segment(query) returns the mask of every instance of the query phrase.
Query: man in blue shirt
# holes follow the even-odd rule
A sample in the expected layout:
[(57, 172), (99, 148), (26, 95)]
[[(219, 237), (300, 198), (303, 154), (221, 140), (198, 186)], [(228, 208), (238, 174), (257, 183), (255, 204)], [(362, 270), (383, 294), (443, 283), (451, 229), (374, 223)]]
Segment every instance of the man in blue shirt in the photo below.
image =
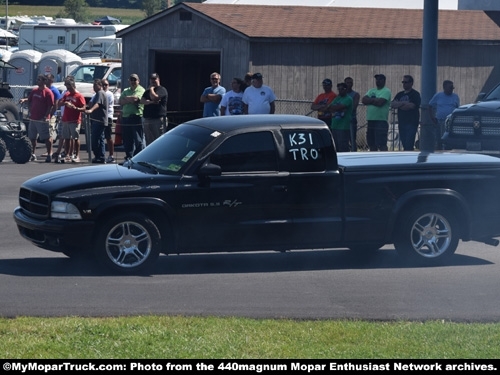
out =
[(431, 119), (435, 125), (436, 133), (436, 145), (437, 149), (442, 149), (442, 145), (441, 138), (444, 133), (444, 127), (447, 116), (453, 112), (453, 110), (460, 106), (460, 100), (458, 95), (453, 92), (454, 88), (453, 82), (449, 80), (445, 80), (443, 83), (443, 91), (435, 94), (431, 99), (429, 103)]
[(220, 103), (223, 97), (226, 92), (225, 88), (220, 85), (220, 81), (221, 77), (219, 73), (215, 72), (210, 75), (211, 86), (207, 87), (203, 92), (200, 98), (200, 102), (204, 103), (203, 117), (207, 117), (220, 116)]

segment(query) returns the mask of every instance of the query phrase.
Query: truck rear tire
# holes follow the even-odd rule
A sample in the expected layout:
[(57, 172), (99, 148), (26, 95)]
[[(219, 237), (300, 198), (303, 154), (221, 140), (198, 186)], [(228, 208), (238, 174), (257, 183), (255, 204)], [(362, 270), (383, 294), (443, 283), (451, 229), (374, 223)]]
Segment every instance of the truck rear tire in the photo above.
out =
[(412, 206), (401, 218), (399, 226), (396, 228), (394, 245), (398, 254), (410, 262), (425, 265), (438, 265), (454, 254), (458, 246), (460, 232), (459, 222), (456, 215), (450, 210), (440, 205), (424, 204), (420, 206)]

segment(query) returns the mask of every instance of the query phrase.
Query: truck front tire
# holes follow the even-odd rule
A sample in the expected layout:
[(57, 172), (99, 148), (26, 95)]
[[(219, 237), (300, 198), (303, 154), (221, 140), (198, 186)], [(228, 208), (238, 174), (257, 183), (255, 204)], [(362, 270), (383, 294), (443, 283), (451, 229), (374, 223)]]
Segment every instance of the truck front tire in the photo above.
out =
[(440, 205), (424, 204), (420, 206), (415, 206), (408, 208), (408, 212), (404, 213), (396, 230), (394, 244), (397, 252), (405, 260), (415, 263), (425, 265), (438, 265), (451, 256), (457, 249), (460, 236), (459, 232), (460, 230), (457, 215), (447, 208)]
[(102, 264), (116, 272), (123, 274), (134, 274), (141, 273), (149, 269), (157, 259), (159, 255), (161, 246), (160, 241), (160, 234), (158, 229), (154, 222), (145, 215), (141, 213), (132, 213), (128, 214), (119, 214), (115, 217), (110, 218), (102, 224), (102, 227), (98, 234), (94, 248), (96, 257)]

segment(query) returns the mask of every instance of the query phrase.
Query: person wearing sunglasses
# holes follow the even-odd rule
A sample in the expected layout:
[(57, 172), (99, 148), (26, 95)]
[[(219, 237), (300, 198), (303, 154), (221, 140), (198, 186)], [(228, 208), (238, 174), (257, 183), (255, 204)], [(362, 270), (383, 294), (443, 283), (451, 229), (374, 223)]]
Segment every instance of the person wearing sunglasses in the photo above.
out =
[(402, 82), (403, 90), (398, 92), (391, 103), (391, 108), (396, 109), (397, 111), (399, 136), (403, 147), (404, 151), (413, 151), (414, 149), (416, 134), (417, 133), (420, 119), (420, 113), (421, 97), (420, 93), (413, 88), (414, 78), (410, 75), (404, 75)]
[(124, 90), (123, 90), (118, 103), (122, 106), (122, 131), (123, 143), (125, 154), (125, 159), (128, 160), (145, 148), (144, 140), (143, 121), (142, 117), (143, 115), (144, 105), (139, 103), (146, 89), (140, 85), (139, 75), (135, 74), (131, 74), (129, 77), (130, 86)]
[(210, 79), (211, 85), (205, 88), (200, 98), (200, 102), (203, 103), (203, 117), (207, 117), (220, 116), (220, 103), (223, 97), (227, 90), (222, 86), (220, 84), (221, 77), (219, 73), (215, 72), (210, 75)]

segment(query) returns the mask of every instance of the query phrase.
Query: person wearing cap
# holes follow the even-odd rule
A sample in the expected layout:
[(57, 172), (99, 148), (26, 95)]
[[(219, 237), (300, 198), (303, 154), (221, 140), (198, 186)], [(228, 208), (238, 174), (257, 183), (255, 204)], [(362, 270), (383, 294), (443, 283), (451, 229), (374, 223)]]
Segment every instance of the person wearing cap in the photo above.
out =
[(215, 72), (210, 75), (210, 79), (211, 85), (205, 88), (200, 98), (200, 102), (204, 103), (203, 110), (203, 117), (207, 117), (220, 116), (220, 103), (226, 91), (224, 87), (220, 85), (221, 77), (219, 73)]
[(161, 86), (160, 81), (160, 76), (156, 73), (152, 73), (149, 78), (150, 84), (147, 90), (145, 90), (140, 103), (144, 105), (143, 117), (144, 121), (144, 133), (146, 142), (146, 146), (150, 144), (161, 135), (162, 130), (166, 130), (166, 123), (167, 107), (168, 93), (165, 87)]
[(413, 151), (414, 149), (416, 134), (417, 133), (420, 119), (420, 113), (421, 97), (420, 93), (413, 88), (414, 78), (410, 75), (404, 75), (402, 80), (403, 90), (398, 92), (391, 103), (391, 108), (397, 109), (399, 135), (404, 151)]
[(131, 74), (129, 77), (130, 86), (124, 90), (123, 90), (119, 99), (119, 103), (122, 107), (121, 119), (123, 144), (125, 155), (125, 159), (128, 160), (141, 151), (145, 147), (144, 142), (144, 135), (142, 119), (144, 105), (139, 102), (144, 94), (145, 90), (140, 84), (140, 80), (137, 74)]
[(273, 91), (269, 86), (263, 85), (263, 77), (261, 73), (256, 73), (252, 75), (252, 85), (245, 89), (243, 96), (244, 110), (244, 114), (275, 114), (275, 103), (276, 97)]
[(342, 82), (337, 84), (337, 87), (339, 94), (329, 106), (328, 110), (332, 115), (330, 127), (334, 140), (337, 152), (350, 152), (350, 131), (353, 103), (352, 98), (347, 93), (347, 84)]
[(322, 83), (323, 88), (324, 92), (318, 95), (314, 101), (311, 105), (310, 109), (317, 112), (317, 118), (323, 121), (329, 126), (331, 125), (332, 113), (328, 111), (329, 106), (337, 96), (332, 89), (332, 81), (329, 79), (324, 79)]
[(387, 151), (388, 125), (388, 119), (390, 107), (390, 103), (392, 95), (390, 89), (385, 87), (386, 79), (385, 75), (381, 74), (374, 75), (376, 87), (369, 90), (362, 99), (362, 103), (367, 106), (367, 112), (366, 116), (367, 120), (367, 141), (370, 151)]

